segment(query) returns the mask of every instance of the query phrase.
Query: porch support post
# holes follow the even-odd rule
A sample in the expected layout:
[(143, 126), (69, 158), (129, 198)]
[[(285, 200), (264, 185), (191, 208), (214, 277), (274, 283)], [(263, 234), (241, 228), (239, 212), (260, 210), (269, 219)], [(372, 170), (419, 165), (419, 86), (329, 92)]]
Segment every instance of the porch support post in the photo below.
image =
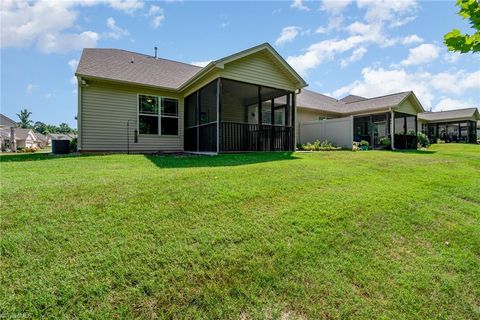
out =
[(296, 94), (294, 91), (292, 94), (292, 109), (291, 114), (292, 112), (291, 119), (292, 133), (293, 137), (291, 138), (292, 140), (292, 144), (290, 147), (293, 152), (295, 150), (296, 140), (296, 125), (295, 121), (296, 107)]
[(200, 90), (197, 90), (197, 102), (196, 100), (197, 106), (196, 122), (197, 126), (197, 138), (196, 149), (197, 153), (199, 151), (200, 133), (200, 126), (199, 128), (200, 122), (200, 113), (201, 115), (200, 108)]
[(290, 94), (291, 93), (287, 94), (286, 99), (285, 114), (285, 126), (289, 126), (290, 122), (289, 116), (290, 102)]
[(275, 114), (275, 110), (274, 99), (271, 99), (271, 133), (270, 146), (270, 150), (273, 151), (275, 150), (274, 146), (275, 138), (275, 130), (274, 126), (275, 122), (274, 116)]
[(258, 125), (257, 144), (257, 151), (264, 151), (263, 148), (263, 141), (262, 136), (263, 132), (262, 123), (262, 101), (261, 90), (261, 86), (258, 86)]
[(394, 111), (391, 111), (390, 116), (390, 120), (391, 120), (390, 124), (391, 132), (390, 131), (391, 139), (391, 147), (393, 151), (395, 149), (394, 144), (395, 125), (395, 120)]
[(222, 138), (221, 131), (221, 88), (222, 90), (221, 82), (221, 78), (217, 78), (216, 98), (216, 102), (217, 122), (217, 153), (219, 153), (221, 148), (221, 136)]

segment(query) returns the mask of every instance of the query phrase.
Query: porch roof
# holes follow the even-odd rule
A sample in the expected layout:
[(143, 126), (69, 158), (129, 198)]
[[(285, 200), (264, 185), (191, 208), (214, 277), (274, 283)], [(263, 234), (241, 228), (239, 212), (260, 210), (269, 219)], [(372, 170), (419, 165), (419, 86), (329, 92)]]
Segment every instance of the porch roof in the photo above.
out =
[(460, 109), (444, 111), (436, 112), (428, 112), (420, 113), (418, 116), (419, 119), (427, 121), (437, 121), (460, 120), (464, 120), (473, 119), (480, 120), (480, 115), (477, 108), (463, 108), (465, 109)]

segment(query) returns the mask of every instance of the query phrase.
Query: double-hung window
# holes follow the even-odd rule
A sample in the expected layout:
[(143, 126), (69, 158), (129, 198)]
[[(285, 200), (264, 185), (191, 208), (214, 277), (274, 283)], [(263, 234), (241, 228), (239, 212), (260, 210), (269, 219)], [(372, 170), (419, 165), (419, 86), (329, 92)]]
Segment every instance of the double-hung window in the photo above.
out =
[(178, 135), (178, 100), (169, 98), (145, 95), (138, 95), (138, 112), (139, 134)]

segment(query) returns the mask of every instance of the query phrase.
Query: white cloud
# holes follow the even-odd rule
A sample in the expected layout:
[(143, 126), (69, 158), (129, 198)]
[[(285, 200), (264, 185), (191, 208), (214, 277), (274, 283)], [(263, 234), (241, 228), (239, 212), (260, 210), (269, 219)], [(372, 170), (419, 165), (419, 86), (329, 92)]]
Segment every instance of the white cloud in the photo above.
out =
[(129, 34), (128, 30), (124, 29), (123, 29), (116, 24), (116, 22), (113, 17), (109, 17), (106, 24), (107, 26), (110, 30), (111, 31), (107, 33), (107, 36), (114, 39), (119, 39), (123, 37), (124, 36), (128, 36)]
[(402, 39), (401, 42), (401, 43), (406, 45), (410, 44), (421, 43), (424, 41), (423, 38), (422, 38), (417, 35), (414, 34), (407, 36)]
[(31, 84), (31, 83), (27, 85), (26, 90), (27, 93), (30, 94), (33, 92), (34, 88), (38, 87), (37, 86), (33, 84)]
[(336, 97), (342, 97), (348, 94), (371, 97), (406, 91), (413, 90), (426, 110), (433, 108), (433, 102), (437, 96), (450, 94), (459, 95), (463, 94), (469, 91), (480, 92), (480, 71), (470, 73), (461, 69), (452, 75), (444, 73), (434, 74), (420, 71), (410, 73), (405, 70), (400, 68), (387, 70), (380, 68), (367, 67), (362, 70), (362, 79), (355, 81), (348, 85), (340, 88), (331, 94)]
[(296, 26), (290, 26), (283, 28), (280, 36), (276, 39), (275, 44), (278, 45), (282, 45), (288, 42), (290, 42), (294, 40), (298, 35), (301, 30), (301, 28)]
[(361, 60), (364, 55), (367, 51), (367, 49), (363, 47), (361, 47), (353, 51), (352, 55), (348, 58), (341, 61), (341, 67), (344, 68), (348, 66), (348, 65), (352, 63)]
[(387, 21), (391, 23), (391, 26), (402, 25), (403, 20), (408, 19), (405, 16), (415, 12), (419, 6), (415, 0), (397, 0), (393, 1), (379, 0), (357, 0), (357, 7), (366, 9), (365, 20), (369, 22), (385, 22)]
[(290, 7), (300, 10), (306, 11), (310, 11), (310, 8), (309, 8), (302, 3), (305, 1), (301, 0), (293, 0), (292, 5), (291, 3)]
[(204, 61), (195, 61), (190, 63), (190, 64), (201, 67), (204, 67), (209, 64), (212, 60), (208, 60)]
[(471, 100), (465, 101), (456, 99), (452, 99), (447, 97), (441, 97), (440, 101), (436, 104), (432, 111), (444, 111), (458, 109), (472, 107), (477, 106)]
[(100, 36), (95, 32), (91, 31), (87, 31), (77, 34), (59, 34), (49, 33), (45, 35), (40, 37), (37, 45), (40, 51), (46, 53), (50, 53), (57, 52), (64, 53), (73, 50), (80, 50), (87, 47), (95, 47), (98, 40)]
[(35, 44), (42, 52), (65, 52), (69, 50), (81, 49), (86, 46), (91, 47), (95, 47), (98, 40), (98, 33), (91, 31), (86, 31), (80, 32), (71, 30), (75, 25), (78, 15), (77, 7), (89, 7), (97, 5), (106, 5), (112, 8), (128, 13), (132, 12), (143, 7), (143, 1), (135, 0), (75, 0), (61, 1), (41, 0), (34, 2), (26, 0), (18, 0), (16, 1), (2, 1), (0, 8), (0, 18), (2, 21), (2, 36), (1, 47), (27, 47)]
[(320, 34), (322, 34), (327, 33), (327, 29), (321, 26), (319, 27), (315, 30), (315, 33)]
[(421, 44), (420, 46), (410, 49), (409, 50), (409, 55), (406, 60), (401, 61), (401, 64), (406, 66), (424, 64), (432, 61), (438, 58), (440, 52), (440, 48), (433, 44)]
[(69, 66), (72, 71), (76, 71), (76, 70), (78, 66), (79, 60), (75, 59), (70, 59), (72, 60), (69, 60), (68, 64)]
[(165, 18), (163, 9), (160, 7), (156, 5), (151, 5), (148, 13), (147, 16), (152, 17), (151, 24), (153, 27), (154, 28), (158, 28), (161, 24)]
[(329, 15), (328, 30), (336, 30), (340, 29), (345, 18), (342, 13), (342, 12), (347, 6), (351, 4), (352, 0), (323, 0), (319, 10), (326, 11)]
[(449, 51), (443, 55), (443, 59), (449, 63), (450, 63), (454, 64), (458, 62), (459, 58), (461, 57), (461, 53), (457, 52), (453, 52)]
[(77, 85), (77, 79), (75, 75), (71, 75), (73, 76), (70, 78), (70, 83), (73, 85)]

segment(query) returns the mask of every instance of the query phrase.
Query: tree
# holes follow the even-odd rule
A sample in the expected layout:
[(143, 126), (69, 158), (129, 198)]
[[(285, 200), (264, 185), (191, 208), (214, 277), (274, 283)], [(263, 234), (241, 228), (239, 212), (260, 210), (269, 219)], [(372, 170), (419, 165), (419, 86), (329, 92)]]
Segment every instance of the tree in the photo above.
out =
[(444, 42), (449, 51), (455, 51), (463, 53), (472, 52), (480, 52), (480, 5), (478, 0), (457, 0), (456, 5), (461, 8), (458, 14), (464, 19), (470, 19), (470, 25), (477, 31), (472, 35), (466, 34), (462, 34), (460, 30), (455, 29), (444, 35)]
[(36, 121), (33, 126), (34, 130), (42, 134), (48, 134), (47, 129), (47, 125), (45, 123), (38, 121)]
[(61, 133), (65, 134), (73, 132), (72, 131), (72, 130), (69, 126), (69, 125), (65, 123), (61, 123), (58, 128), (58, 132)]
[(21, 128), (31, 128), (32, 126), (32, 120), (30, 120), (30, 115), (33, 114), (26, 109), (22, 109), (18, 115), (17, 113), (17, 115), (19, 119), (20, 120), (19, 125)]

